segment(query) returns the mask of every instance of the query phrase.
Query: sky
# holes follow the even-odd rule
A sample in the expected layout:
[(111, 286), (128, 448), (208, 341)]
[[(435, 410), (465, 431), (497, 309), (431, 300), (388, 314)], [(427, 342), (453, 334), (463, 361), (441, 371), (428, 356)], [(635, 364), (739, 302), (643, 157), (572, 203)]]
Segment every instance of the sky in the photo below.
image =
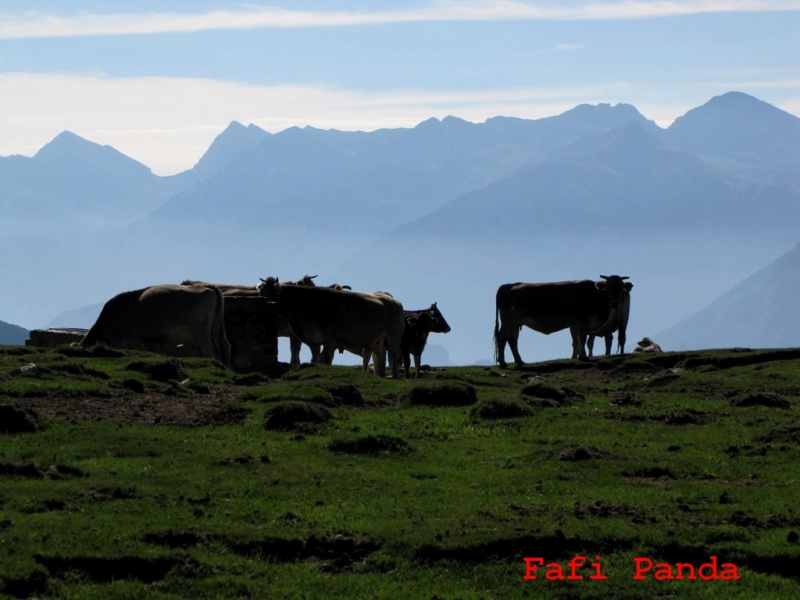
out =
[(452, 115), (477, 123), (499, 115), (533, 119), (555, 116), (584, 103), (632, 104), (646, 117), (665, 127), (687, 111), (729, 91), (743, 91), (790, 113), (800, 116), (800, 0), (475, 0), (339, 1), (305, 0), (237, 3), (208, 0), (61, 1), (0, 0), (0, 156), (31, 155), (65, 129), (96, 143), (109, 145), (150, 167), (159, 176), (190, 169), (231, 121), (256, 125), (272, 133), (294, 126), (353, 131), (414, 126), (428, 118)]

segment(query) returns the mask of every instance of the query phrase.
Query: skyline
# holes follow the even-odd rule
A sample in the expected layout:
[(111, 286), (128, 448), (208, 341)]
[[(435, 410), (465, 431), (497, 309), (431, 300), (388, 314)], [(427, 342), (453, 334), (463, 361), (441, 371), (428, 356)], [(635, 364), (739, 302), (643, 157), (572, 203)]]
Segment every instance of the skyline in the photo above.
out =
[(191, 168), (230, 122), (252, 123), (272, 133), (294, 126), (367, 131), (383, 128), (412, 127), (425, 120), (451, 115), (477, 123), (498, 115), (533, 119), (556, 116), (580, 104), (628, 103), (662, 127), (715, 96), (734, 90), (748, 93), (796, 116), (800, 110), (800, 1), (600, 2), (414, 2), (399, 10), (356, 1), (327, 4), (283, 1), (243, 5), (209, 1), (117, 2), (111, 10), (102, 2), (40, 2), (37, 11), (28, 10), (29, 4), (13, 0), (0, 13), (0, 85), (5, 91), (0, 102), (0, 156), (31, 155), (66, 129), (97, 143), (109, 145), (165, 176)]

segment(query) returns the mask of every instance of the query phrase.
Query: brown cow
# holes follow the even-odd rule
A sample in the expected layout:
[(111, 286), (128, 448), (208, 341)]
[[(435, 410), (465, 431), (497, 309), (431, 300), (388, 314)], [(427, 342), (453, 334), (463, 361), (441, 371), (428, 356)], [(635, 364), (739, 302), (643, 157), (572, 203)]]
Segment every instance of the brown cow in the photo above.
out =
[(96, 322), (79, 343), (85, 347), (101, 343), (116, 348), (145, 350), (169, 355), (215, 357), (229, 367), (230, 363), (230, 345), (224, 331), (224, 298), (219, 288), (196, 285), (159, 285), (118, 294), (106, 302)]
[[(368, 294), (328, 288), (295, 286), (281, 283), (275, 278), (271, 277), (263, 281), (261, 292), (263, 296), (277, 304), (278, 312), (286, 318), (295, 334), (307, 345), (317, 344), (322, 346), (322, 362), (331, 365), (336, 349), (347, 349), (363, 356), (365, 349), (375, 349), (386, 338), (389, 350), (389, 360), (393, 375), (397, 378), (400, 359), (400, 343), (404, 328), (402, 304), (388, 294)], [(378, 366), (375, 371), (380, 375), (385, 375), (385, 369)]]
[[(225, 296), (259, 296), (263, 282), (253, 286), (234, 284), (222, 284), (193, 280), (184, 280), (181, 285), (200, 285), (219, 288)], [(277, 336), (289, 338), (290, 342), (290, 365), (296, 366), (300, 364), (300, 354), (302, 343), (292, 332), (288, 323), (282, 316), (276, 320)], [(291, 285), (310, 286), (315, 286), (314, 280), (317, 276), (306, 275), (295, 282), (286, 282)], [(320, 350), (319, 346), (310, 347), (313, 363), (320, 363)], [(341, 289), (347, 287), (333, 284)]]
[[(613, 332), (618, 331), (618, 339), (617, 350), (618, 354), (624, 354), (624, 348), (626, 341), (626, 332), (629, 318), (630, 306), (630, 290), (634, 285), (629, 282), (623, 295), (619, 311), (616, 314), (617, 320), (616, 324), (609, 324), (610, 332), (604, 335), (605, 349), (605, 356), (610, 356), (613, 343)], [(593, 357), (593, 349), (596, 333), (589, 333), (586, 344), (589, 358)]]
[(595, 282), (588, 280), (547, 283), (517, 283), (500, 285), (496, 295), (496, 320), (494, 334), (496, 359), (501, 367), (506, 367), (504, 352), (506, 342), (510, 346), (517, 366), (524, 364), (518, 350), (518, 337), (523, 324), (546, 335), (569, 327), (572, 336), (573, 358), (587, 360), (585, 349), (586, 338), (590, 333), (604, 336), (614, 331), (619, 322), (619, 315), (626, 291), (630, 291), (634, 285), (625, 281), (629, 277), (601, 276), (602, 281)]

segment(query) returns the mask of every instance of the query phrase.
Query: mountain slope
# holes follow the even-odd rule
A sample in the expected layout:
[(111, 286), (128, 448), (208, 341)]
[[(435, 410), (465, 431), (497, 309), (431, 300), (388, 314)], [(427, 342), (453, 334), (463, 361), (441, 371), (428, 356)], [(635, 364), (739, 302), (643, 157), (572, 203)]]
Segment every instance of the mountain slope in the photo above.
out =
[(690, 349), (746, 346), (751, 347), (796, 347), (800, 342), (800, 319), (798, 315), (798, 299), (800, 295), (800, 243), (795, 248), (735, 286), (699, 312), (658, 334), (657, 340), (664, 349)]
[(154, 175), (147, 167), (108, 146), (101, 146), (66, 131), (56, 137), (31, 158), (16, 156), (0, 158), (0, 210), (4, 214), (0, 225), (0, 236), (23, 234), (42, 235), (64, 238), (116, 228), (144, 217), (176, 191), (173, 185), (167, 180)]
[(689, 111), (674, 121), (664, 134), (664, 139), (674, 146), (707, 158), (734, 162), (740, 165), (757, 166), (797, 172), (800, 167), (800, 119), (752, 96), (738, 92), (730, 92), (713, 98), (705, 104)]
[(0, 345), (24, 345), (25, 341), (28, 339), (29, 331), (21, 327), (1, 321), (0, 322)]

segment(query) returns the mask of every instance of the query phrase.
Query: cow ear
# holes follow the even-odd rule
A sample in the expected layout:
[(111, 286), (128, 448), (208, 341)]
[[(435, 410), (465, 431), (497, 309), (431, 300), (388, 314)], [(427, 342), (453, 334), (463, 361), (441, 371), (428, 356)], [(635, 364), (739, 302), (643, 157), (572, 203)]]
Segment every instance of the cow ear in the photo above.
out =
[(623, 286), (626, 290), (626, 291), (630, 292), (633, 287), (634, 287), (633, 283), (629, 282), (625, 282)]
[(606, 287), (606, 281), (599, 281), (595, 282), (595, 286), (598, 290), (602, 291), (605, 291)]
[(415, 315), (409, 315), (411, 316), (406, 316), (405, 320), (407, 324), (407, 325), (412, 326), (412, 327), (416, 325), (418, 321), (418, 317)]

